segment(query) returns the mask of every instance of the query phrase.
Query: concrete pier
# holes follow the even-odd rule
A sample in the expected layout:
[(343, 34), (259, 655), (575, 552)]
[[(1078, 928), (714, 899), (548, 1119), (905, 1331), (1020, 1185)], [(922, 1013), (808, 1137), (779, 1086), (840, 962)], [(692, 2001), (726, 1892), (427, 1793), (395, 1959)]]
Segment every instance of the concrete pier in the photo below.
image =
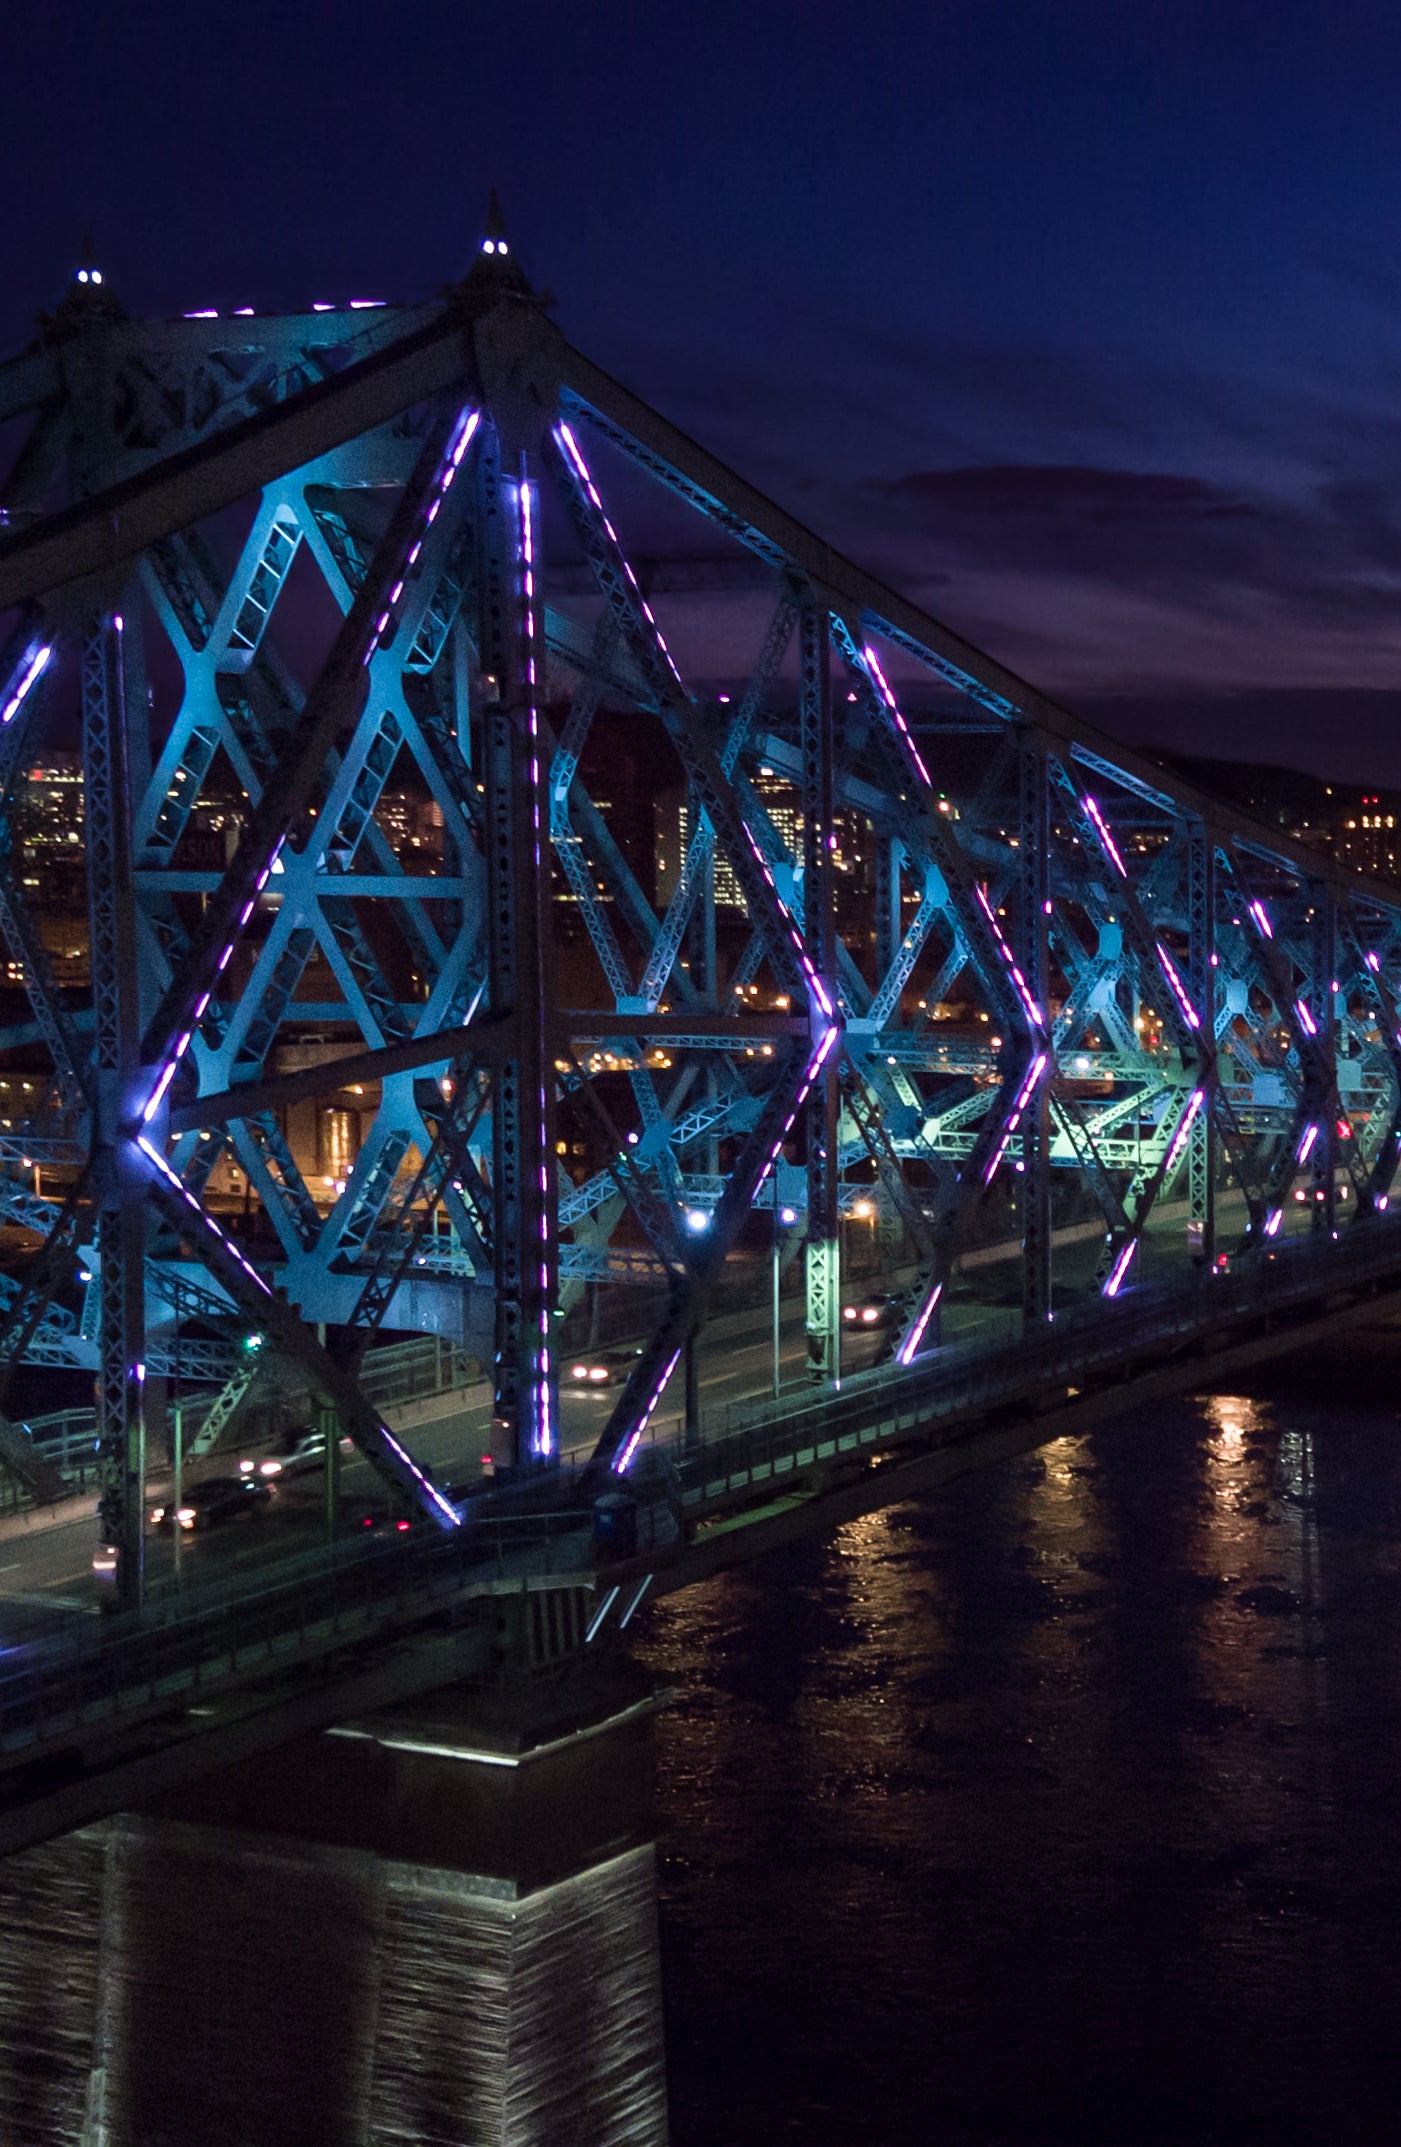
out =
[(0, 1901), (7, 1913), (0, 2005), (0, 2139), (19, 2147), (508, 2147), (663, 2147), (667, 2137), (651, 1818), (651, 1700), (621, 1664), (587, 1678), (469, 1698), (450, 1694), (342, 1727), (205, 1782), (162, 1806), (118, 1818), (0, 1864)]

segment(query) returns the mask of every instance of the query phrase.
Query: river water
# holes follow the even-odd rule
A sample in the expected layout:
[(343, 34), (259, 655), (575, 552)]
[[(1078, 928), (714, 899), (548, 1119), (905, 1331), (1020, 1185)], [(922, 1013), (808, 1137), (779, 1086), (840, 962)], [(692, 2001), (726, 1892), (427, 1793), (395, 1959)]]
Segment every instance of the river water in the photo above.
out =
[(661, 1724), (661, 1917), (673, 2147), (905, 2147), (1283, 2147), (1391, 2142), (1401, 2127), (1401, 1336), (1382, 1330), (1253, 1377), (1248, 1389), (1173, 1403), (844, 1528), (832, 1542), (787, 1553), (656, 1606), (644, 1639), (649, 1666), (677, 1695)]

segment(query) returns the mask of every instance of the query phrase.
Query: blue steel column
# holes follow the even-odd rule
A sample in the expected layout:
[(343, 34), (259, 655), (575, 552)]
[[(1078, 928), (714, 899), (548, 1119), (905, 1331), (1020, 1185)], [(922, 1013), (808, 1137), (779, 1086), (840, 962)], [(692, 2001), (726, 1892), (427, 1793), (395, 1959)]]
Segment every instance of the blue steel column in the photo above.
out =
[(1188, 839), (1188, 987), (1193, 1005), (1199, 1010), (1202, 1045), (1196, 1076), (1205, 1098), (1190, 1127), (1188, 1158), (1189, 1217), (1194, 1249), (1209, 1268), (1215, 1258), (1215, 1203), (1218, 1154), (1215, 1047), (1219, 996), (1215, 938), (1216, 886), (1215, 845), (1208, 829), (1194, 824)]
[[(1019, 919), (1023, 971), (1033, 1000), (1044, 1011), (1048, 1005), (1048, 922), (1050, 875), (1049, 773), (1043, 740), (1028, 731), (1019, 743)], [(1050, 1194), (1049, 1107), (1050, 1077), (1036, 1084), (1022, 1125), (1020, 1183), (1023, 1231), (1023, 1313), (1026, 1323), (1047, 1321), (1052, 1312), (1052, 1252)]]
[(100, 1556), (111, 1562), (114, 1597), (126, 1607), (140, 1607), (144, 1578), (144, 1283), (145, 1225), (144, 1176), (123, 1126), (131, 1113), (140, 1039), (136, 921), (129, 824), (130, 766), (123, 674), (122, 619), (109, 614), (94, 623), (84, 639), (82, 659), (83, 756), (94, 1012), (94, 1085), (93, 1158), (100, 1288), (99, 1366), (96, 1395), (100, 1487), (99, 1516)]
[[(833, 734), (828, 615), (826, 606), (808, 597), (800, 611), (800, 720), (803, 796), (803, 935), (809, 958), (833, 999), (834, 941), (830, 877), (830, 844), (833, 820)], [(830, 1053), (811, 1090), (806, 1107), (808, 1230), (805, 1255), (808, 1368), (813, 1382), (826, 1383), (840, 1378), (841, 1292), (838, 1204), (839, 1118), (838, 1053)]]
[(492, 1102), (495, 1318), (493, 1455), (507, 1472), (557, 1457), (557, 1379), (549, 1330), (557, 1291), (555, 1075), (548, 1033), (552, 995), (548, 971), (550, 863), (539, 701), (543, 685), (544, 647), (538, 576), (539, 496), (524, 451), (515, 451), (510, 475), (500, 436), (489, 428), (479, 457), (481, 518), (480, 635), (488, 900), (488, 953), (491, 1005), (512, 1017), (508, 1044), (496, 1065)]

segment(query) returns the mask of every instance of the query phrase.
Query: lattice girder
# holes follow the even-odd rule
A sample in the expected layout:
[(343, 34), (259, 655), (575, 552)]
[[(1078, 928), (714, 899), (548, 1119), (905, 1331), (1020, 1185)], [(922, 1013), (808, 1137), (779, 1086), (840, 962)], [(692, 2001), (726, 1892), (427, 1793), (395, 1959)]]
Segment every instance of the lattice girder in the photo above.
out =
[[(44, 670), (78, 662), (71, 586), (100, 569), (145, 594), (123, 619), (131, 674), (165, 681), (134, 745), (126, 878), (104, 824), (89, 841), (96, 935), (122, 919), (141, 969), (141, 1032), (123, 1098), (67, 1125), (16, 1127), (0, 1155), (113, 1153), (145, 1178), (168, 1232), (251, 1316), (272, 1284), (288, 1296), (278, 1331), (386, 1474), (447, 1520), (345, 1369), (306, 1338), (324, 1321), (394, 1326), (420, 1262), (443, 1278), (435, 1315), (461, 1339), (491, 1307), (498, 1457), (518, 1469), (553, 1460), (563, 1434), (554, 1321), (575, 1281), (651, 1289), (651, 1336), (598, 1445), (597, 1468), (622, 1469), (725, 1276), (757, 1258), (779, 1174), (806, 1242), (814, 1376), (838, 1375), (842, 1218), (879, 1209), (882, 1254), (908, 1307), (898, 1354), (932, 1348), (969, 1244), (999, 1230), (1021, 1241), (1025, 1317), (1043, 1322), (1067, 1301), (1061, 1238), (1087, 1215), (1105, 1225), (1098, 1288), (1132, 1289), (1178, 1201), (1204, 1259), (1223, 1235), (1255, 1258), (1301, 1194), (1318, 1229), (1350, 1228), (1388, 1198), (1401, 1149), (1401, 908), (1385, 888), (1344, 885), (1286, 839), (1250, 826), (1094, 733), (836, 553), (573, 351), (515, 273), (483, 259), (462, 287), (425, 309), (273, 323), (91, 324), (64, 357), (86, 420), (70, 506), (23, 521), (0, 547), (0, 603), (18, 609), (0, 675), (17, 736), (41, 708)], [(748, 556), (754, 606), (734, 698), (698, 677), (643, 562), (661, 514), (683, 519), (701, 555)], [(359, 1065), (358, 1152), (328, 1171), (276, 1100), (313, 1040), (324, 1059)], [(71, 1117), (116, 1049), (112, 961), (97, 964), (94, 1033), (18, 952)], [(631, 822), (599, 776), (627, 746), (676, 806), (665, 885), (656, 830)], [(117, 1363), (141, 1318), (130, 1281), (97, 1338), (118, 1424)], [(46, 1315), (29, 1288), (0, 1313), (0, 1359), (35, 1342)], [(470, 1055), (473, 1108), (434, 1116), (421, 1085)], [(170, 1133), (169, 1113), (247, 1087), (213, 1127)], [(390, 803), (411, 795), (433, 838), (416, 857)], [(120, 1207), (106, 1163), (77, 1206)], [(28, 941), (5, 877), (0, 913), (14, 951)], [(223, 861), (191, 852), (215, 819), (227, 833)], [(63, 1306), (62, 1258), (35, 1267)], [(55, 1248), (76, 1242), (53, 1199)], [(246, 1217), (225, 1189), (237, 1158)]]

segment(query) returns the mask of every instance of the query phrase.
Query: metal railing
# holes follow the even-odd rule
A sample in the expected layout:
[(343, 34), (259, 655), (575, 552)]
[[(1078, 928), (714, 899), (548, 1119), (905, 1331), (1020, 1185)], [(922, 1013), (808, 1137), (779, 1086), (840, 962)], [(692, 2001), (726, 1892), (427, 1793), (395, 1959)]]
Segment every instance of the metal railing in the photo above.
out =
[(914, 1437), (1003, 1403), (1013, 1403), (1163, 1354), (1165, 1347), (1187, 1341), (1225, 1344), (1231, 1330), (1324, 1292), (1342, 1291), (1401, 1268), (1401, 1218), (1377, 1218), (1341, 1242), (1287, 1241), (1242, 1275), (1198, 1273), (1182, 1284), (1140, 1287), (1111, 1302), (1097, 1298), (1057, 1316), (1042, 1334), (1024, 1334), (1016, 1317), (1015, 1348), (989, 1347), (983, 1336), (931, 1351), (902, 1371), (888, 1365), (854, 1375), (838, 1392), (801, 1393), (747, 1408), (736, 1405), (697, 1439), (666, 1442), (689, 1504), (719, 1501), (759, 1481), (855, 1449)]

